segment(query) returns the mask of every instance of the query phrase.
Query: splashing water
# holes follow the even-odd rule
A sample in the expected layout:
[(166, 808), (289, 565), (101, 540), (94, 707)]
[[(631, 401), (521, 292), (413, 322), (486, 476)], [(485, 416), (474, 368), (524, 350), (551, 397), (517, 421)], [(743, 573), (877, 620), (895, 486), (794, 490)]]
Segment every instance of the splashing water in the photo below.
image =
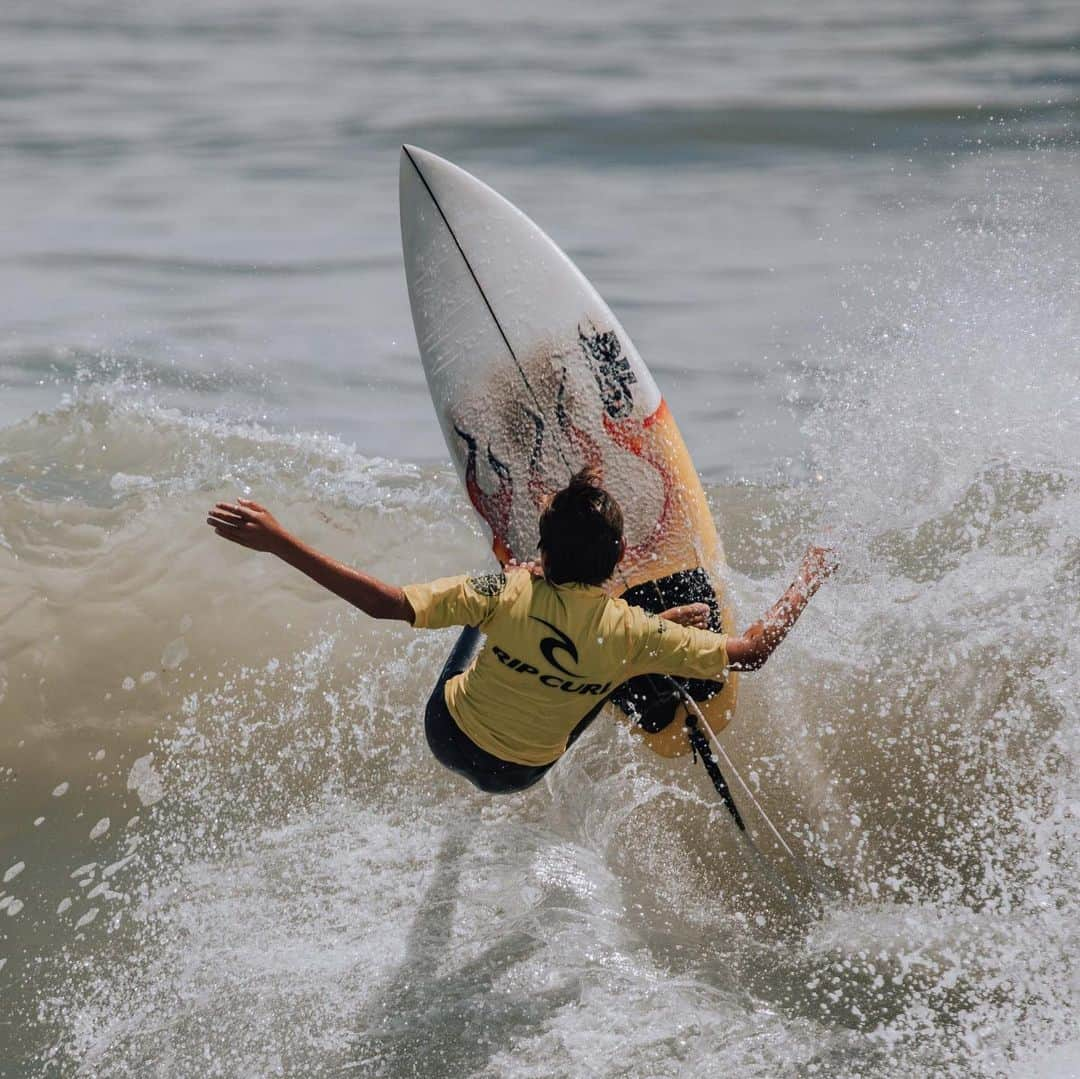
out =
[(450, 472), (361, 456), (340, 441), (163, 409), (142, 388), (86, 386), (64, 407), (0, 431), (0, 585), (12, 600), (6, 630), (27, 643), (1, 669), (4, 756), (19, 773), (0, 904), (9, 958), (0, 975), (13, 1003), (15, 1050), (62, 1072), (109, 1075), (930, 1075), (1063, 1074), (1075, 1056), (1077, 808), (1080, 383), (1076, 256), (1048, 198), (1009, 203), (995, 184), (995, 205), (958, 205), (948, 230), (908, 262), (894, 295), (859, 299), (875, 324), (835, 339), (823, 403), (806, 424), (814, 484), (712, 487), (709, 495), (736, 562), (731, 581), (744, 615), (774, 599), (802, 537), (829, 526), (845, 564), (764, 674), (749, 679), (725, 746), (787, 834), (844, 897), (818, 918), (794, 910), (745, 856), (697, 770), (645, 756), (618, 725), (597, 725), (539, 789), (493, 802), (437, 769), (418, 735), (418, 713), (450, 639), (367, 623), (273, 563), (207, 540), (201, 512), (215, 498), (248, 488), (316, 544), (398, 581), (486, 563), (485, 543)]

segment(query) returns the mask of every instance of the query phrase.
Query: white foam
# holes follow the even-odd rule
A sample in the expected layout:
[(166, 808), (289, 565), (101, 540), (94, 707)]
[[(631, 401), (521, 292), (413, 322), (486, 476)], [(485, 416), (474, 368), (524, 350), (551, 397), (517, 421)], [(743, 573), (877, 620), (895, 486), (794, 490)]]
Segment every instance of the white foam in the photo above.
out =
[(135, 760), (127, 778), (127, 788), (136, 792), (141, 804), (145, 807), (153, 805), (164, 797), (164, 787), (160, 776), (153, 767), (154, 754), (150, 753)]
[(113, 491), (124, 493), (153, 486), (154, 481), (151, 477), (137, 474), (126, 474), (122, 472), (115, 472), (110, 480), (110, 486)]

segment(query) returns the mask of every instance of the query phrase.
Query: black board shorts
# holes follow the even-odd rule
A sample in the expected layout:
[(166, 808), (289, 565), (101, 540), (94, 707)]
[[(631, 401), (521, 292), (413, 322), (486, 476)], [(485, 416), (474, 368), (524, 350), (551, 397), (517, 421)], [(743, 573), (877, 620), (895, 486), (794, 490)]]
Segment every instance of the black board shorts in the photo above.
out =
[[(476, 657), (483, 639), (479, 629), (465, 626), (447, 660), (427, 704), (425, 712), (425, 734), (432, 753), (444, 766), (466, 778), (481, 790), (490, 793), (510, 793), (524, 790), (538, 782), (555, 763), (533, 766), (506, 761), (491, 754), (474, 743), (458, 726), (445, 702), (445, 687), (449, 679), (467, 669)], [(568, 747), (579, 737), (607, 702), (602, 700), (581, 720), (568, 739)]]

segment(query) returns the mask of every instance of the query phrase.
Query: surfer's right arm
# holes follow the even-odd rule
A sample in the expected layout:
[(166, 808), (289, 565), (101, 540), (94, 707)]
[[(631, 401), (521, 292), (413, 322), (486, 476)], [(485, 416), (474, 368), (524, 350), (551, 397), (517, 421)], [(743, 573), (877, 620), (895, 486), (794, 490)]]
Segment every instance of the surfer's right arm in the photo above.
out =
[(823, 582), (835, 569), (837, 564), (833, 551), (822, 547), (810, 547), (804, 556), (799, 576), (762, 619), (752, 625), (741, 635), (724, 635), (686, 623), (673, 628), (664, 616), (652, 615), (631, 606), (632, 633), (637, 645), (630, 659), (627, 677), (643, 674), (661, 674), (709, 679), (723, 679), (727, 670), (748, 671), (760, 669), (780, 644)]
[(743, 671), (757, 670), (763, 666), (786, 636), (821, 585), (835, 570), (838, 564), (833, 551), (824, 547), (810, 546), (805, 554), (798, 577), (762, 619), (751, 625), (741, 636), (728, 638), (727, 645), (728, 660), (732, 669)]
[(388, 584), (326, 556), (289, 533), (266, 508), (250, 500), (238, 499), (236, 504), (218, 503), (209, 513), (207, 521), (218, 535), (253, 550), (272, 553), (375, 619), (395, 619), (414, 623), (414, 610), (402, 589)]

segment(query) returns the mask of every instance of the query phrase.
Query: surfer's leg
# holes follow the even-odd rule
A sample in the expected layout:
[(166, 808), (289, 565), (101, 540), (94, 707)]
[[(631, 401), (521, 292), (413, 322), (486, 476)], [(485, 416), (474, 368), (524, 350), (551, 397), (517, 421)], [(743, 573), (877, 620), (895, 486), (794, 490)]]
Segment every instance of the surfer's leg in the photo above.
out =
[[(553, 765), (531, 766), (502, 760), (478, 746), (461, 731), (445, 703), (445, 687), (449, 679), (462, 672), (472, 663), (480, 647), (482, 636), (475, 627), (465, 627), (444, 666), (437, 683), (428, 701), (425, 713), (425, 734), (433, 755), (446, 767), (468, 779), (473, 785), (487, 793), (511, 793), (527, 789), (540, 780)], [(568, 748), (577, 740), (607, 703), (606, 698), (594, 706), (579, 722), (567, 739)]]
[(477, 788), (487, 793), (510, 793), (525, 789), (539, 780), (550, 766), (529, 766), (506, 761), (496, 757), (478, 746), (462, 732), (443, 701), (434, 695), (428, 704), (425, 719), (425, 734), (432, 753), (441, 764), (469, 780)]
[(445, 703), (445, 687), (449, 679), (462, 672), (472, 663), (481, 644), (481, 634), (475, 627), (465, 627), (446, 662), (427, 704), (425, 715), (425, 734), (433, 755), (447, 768), (462, 775), (480, 789), (488, 793), (507, 793), (525, 789), (539, 780), (550, 766), (528, 766), (502, 760), (479, 747), (461, 731)]
[(427, 703), (425, 711), (425, 733), (432, 752), (441, 763), (454, 770), (459, 770), (459, 754), (456, 749), (461, 733), (445, 702), (445, 689), (449, 680), (467, 669), (474, 659), (480, 647), (481, 635), (476, 627), (466, 626), (462, 630), (455, 645), (446, 661)]
[(441, 696), (446, 684), (452, 677), (465, 671), (473, 661), (480, 649), (482, 638), (480, 631), (474, 626), (464, 626), (441, 671), (435, 691)]

